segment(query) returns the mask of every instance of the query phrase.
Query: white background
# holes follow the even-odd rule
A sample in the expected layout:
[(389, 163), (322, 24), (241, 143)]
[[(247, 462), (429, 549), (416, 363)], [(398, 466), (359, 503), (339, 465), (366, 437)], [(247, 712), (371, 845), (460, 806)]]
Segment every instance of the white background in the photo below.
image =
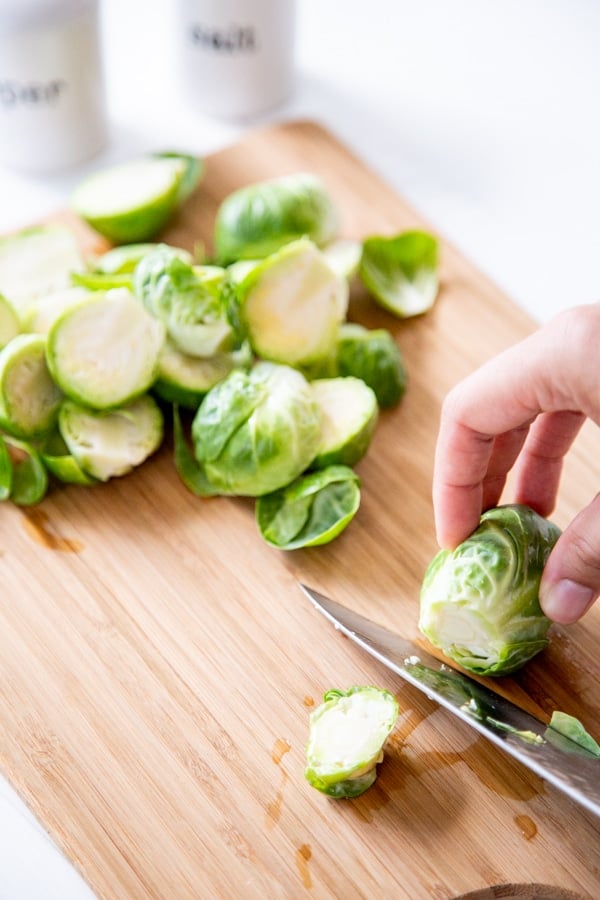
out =
[[(72, 188), (89, 170), (149, 150), (177, 148), (202, 155), (233, 141), (249, 127), (275, 121), (309, 117), (323, 123), (424, 215), (426, 219), (541, 323), (565, 306), (600, 300), (600, 4), (592, 0), (418, 0), (299, 0), (296, 91), (290, 101), (254, 122), (232, 124), (201, 116), (180, 98), (171, 38), (173, 4), (163, 0), (103, 0), (107, 96), (112, 139), (109, 148), (90, 163), (57, 178), (30, 178), (0, 169), (0, 232), (16, 228), (65, 205)], [(0, 900), (72, 900), (89, 897), (89, 891), (8, 786), (0, 778)]]

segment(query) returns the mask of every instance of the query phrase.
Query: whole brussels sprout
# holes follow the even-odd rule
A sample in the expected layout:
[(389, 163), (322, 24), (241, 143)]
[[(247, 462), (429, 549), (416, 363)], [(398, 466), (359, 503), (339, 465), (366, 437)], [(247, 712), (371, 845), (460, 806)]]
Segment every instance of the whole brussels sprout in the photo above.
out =
[(215, 493), (251, 496), (260, 496), (287, 485), (307, 468), (316, 455), (320, 439), (320, 411), (312, 389), (302, 374), (290, 367), (262, 361), (249, 372), (236, 370), (209, 391), (200, 405), (192, 423), (192, 433), (196, 458)]
[(216, 257), (221, 264), (226, 265), (241, 259), (258, 259), (270, 255), (285, 244), (302, 237), (308, 237), (320, 246), (328, 242), (337, 234), (339, 217), (332, 201), (322, 181), (314, 175), (306, 173), (298, 173), (267, 180), (246, 186), (230, 194), (222, 203), (217, 213), (214, 240)]
[(538, 597), (539, 584), (546, 561), (561, 532), (558, 528), (526, 506), (514, 504), (493, 508), (483, 514), (477, 529), (453, 551), (440, 550), (426, 570), (421, 589), (419, 626), (424, 635), (448, 656), (464, 668), (480, 675), (502, 675), (514, 672), (547, 645), (546, 633), (551, 622), (542, 612)]

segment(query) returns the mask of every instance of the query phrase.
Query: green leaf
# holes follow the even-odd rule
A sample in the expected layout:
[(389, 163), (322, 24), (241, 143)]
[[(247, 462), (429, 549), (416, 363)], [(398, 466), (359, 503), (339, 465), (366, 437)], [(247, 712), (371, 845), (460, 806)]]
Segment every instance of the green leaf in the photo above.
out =
[(13, 467), (12, 462), (8, 448), (4, 439), (0, 434), (0, 501), (7, 500), (10, 496), (12, 486), (13, 474)]
[(205, 476), (203, 469), (194, 456), (186, 442), (178, 406), (173, 404), (174, 461), (176, 469), (183, 483), (189, 491), (197, 496), (204, 497), (217, 496), (220, 492), (213, 487)]
[(13, 474), (10, 498), (16, 505), (33, 505), (42, 500), (48, 490), (48, 475), (38, 452), (29, 444), (13, 438), (5, 437), (5, 441), (16, 451), (17, 457), (13, 464)]
[(343, 531), (357, 512), (360, 502), (360, 481), (351, 469), (345, 466), (330, 466), (324, 469), (301, 476), (285, 488), (259, 498), (256, 504), (256, 518), (260, 533), (269, 544), (279, 549), (292, 550), (297, 548), (321, 545), (330, 542)]
[(359, 271), (359, 276), (366, 288), (380, 305), (397, 316), (404, 318), (420, 314), (430, 309), (436, 299), (439, 289), (438, 270), (438, 242), (433, 236), (424, 231), (415, 230), (404, 232), (392, 237), (373, 236), (364, 240)]
[(553, 711), (549, 725), (549, 730), (546, 731), (546, 736), (551, 740), (551, 732), (554, 731), (567, 738), (571, 741), (587, 750), (595, 756), (600, 758), (600, 746), (597, 742), (589, 733), (578, 719), (561, 711)]

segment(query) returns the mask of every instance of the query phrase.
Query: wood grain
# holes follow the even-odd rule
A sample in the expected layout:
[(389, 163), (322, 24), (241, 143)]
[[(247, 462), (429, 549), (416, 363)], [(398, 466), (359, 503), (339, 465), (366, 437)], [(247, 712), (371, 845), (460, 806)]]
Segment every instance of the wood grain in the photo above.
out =
[[(264, 545), (255, 527), (251, 500), (222, 498), (201, 501), (186, 492), (175, 474), (169, 444), (134, 474), (91, 489), (63, 486), (29, 511), (3, 506), (0, 521), (0, 562), (3, 588), (0, 609), (0, 762), (5, 773), (100, 898), (293, 898), (449, 898), (498, 885), (549, 884), (580, 897), (600, 896), (599, 822), (351, 645), (310, 608), (295, 584), (298, 578), (409, 636), (416, 636), (418, 591), (425, 566), (435, 551), (430, 495), (432, 459), (440, 403), (449, 386), (486, 358), (532, 330), (532, 322), (444, 239), (441, 295), (431, 314), (401, 323), (379, 309), (356, 287), (352, 294), (351, 319), (392, 329), (410, 369), (410, 389), (398, 408), (383, 413), (372, 448), (358, 467), (363, 486), (361, 511), (346, 532), (329, 546), (285, 554)], [(293, 123), (249, 134), (242, 142), (208, 158), (204, 182), (163, 237), (184, 247), (202, 239), (209, 247), (216, 205), (228, 192), (244, 183), (303, 168), (323, 176), (340, 208), (347, 237), (390, 232), (427, 224), (328, 132), (313, 123)], [(375, 786), (356, 801), (332, 802), (309, 787), (302, 777), (309, 711), (326, 689), (375, 683), (396, 693), (402, 712)], [(552, 645), (515, 679), (502, 681), (503, 690), (547, 717), (556, 707), (577, 715), (594, 731), (600, 718), (600, 608), (569, 629), (554, 627)], [(600, 472), (597, 433), (584, 429), (567, 463), (556, 520), (562, 526), (597, 490)], [(78, 231), (87, 249), (99, 246), (92, 234)]]

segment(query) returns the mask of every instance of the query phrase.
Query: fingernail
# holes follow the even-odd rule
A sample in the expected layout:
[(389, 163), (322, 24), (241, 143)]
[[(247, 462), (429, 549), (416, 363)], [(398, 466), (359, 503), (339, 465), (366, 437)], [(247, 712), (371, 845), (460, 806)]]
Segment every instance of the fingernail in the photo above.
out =
[(591, 588), (569, 579), (563, 579), (552, 585), (546, 590), (540, 598), (541, 605), (546, 616), (554, 621), (566, 624), (574, 622), (581, 618), (594, 601), (596, 594)]

